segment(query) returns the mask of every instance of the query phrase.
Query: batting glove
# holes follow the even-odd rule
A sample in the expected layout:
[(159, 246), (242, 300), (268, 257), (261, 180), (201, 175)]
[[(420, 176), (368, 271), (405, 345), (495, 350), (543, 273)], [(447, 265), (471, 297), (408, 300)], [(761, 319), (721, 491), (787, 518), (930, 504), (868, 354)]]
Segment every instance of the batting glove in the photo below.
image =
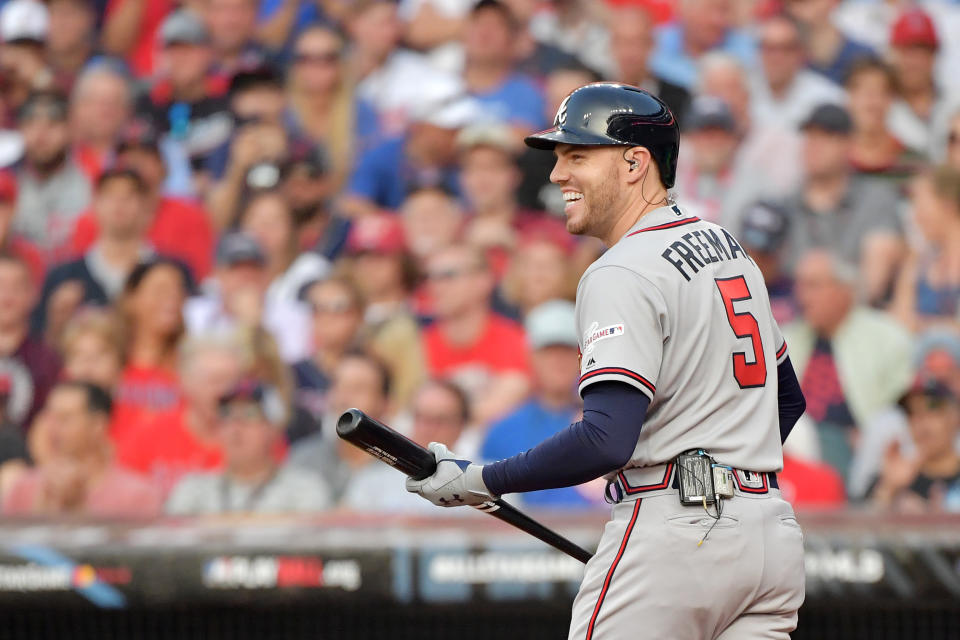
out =
[(433, 442), (427, 447), (434, 455), (437, 462), (436, 470), (432, 475), (422, 480), (407, 478), (406, 483), (407, 491), (418, 494), (436, 505), (446, 507), (469, 505), (479, 505), (497, 498), (488, 491), (482, 479), (482, 465), (473, 464), (468, 460), (460, 459), (443, 444)]

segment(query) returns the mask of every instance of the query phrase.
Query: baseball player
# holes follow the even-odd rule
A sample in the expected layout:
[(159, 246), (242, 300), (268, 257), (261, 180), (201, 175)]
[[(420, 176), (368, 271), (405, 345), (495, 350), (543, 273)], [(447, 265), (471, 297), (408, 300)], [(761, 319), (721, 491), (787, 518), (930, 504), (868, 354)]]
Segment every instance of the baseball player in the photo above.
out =
[(573, 485), (604, 475), (612, 513), (574, 603), (569, 638), (583, 640), (642, 638), (674, 640), (788, 638), (804, 596), (803, 536), (790, 505), (781, 498), (775, 473), (782, 468), (782, 443), (804, 409), (804, 401), (759, 270), (734, 236), (723, 228), (691, 215), (667, 196), (675, 177), (679, 135), (674, 116), (662, 101), (641, 89), (623, 84), (595, 83), (574, 90), (560, 105), (553, 128), (526, 138), (528, 146), (553, 151), (557, 161), (549, 179), (563, 189), (568, 232), (600, 238), (609, 249), (582, 275), (576, 301), (581, 357), (579, 388), (584, 403), (583, 419), (527, 452), (484, 466), (459, 459), (442, 444), (430, 444), (438, 463), (436, 474), (422, 481), (407, 479), (407, 488), (442, 506), (477, 504), (503, 494)]

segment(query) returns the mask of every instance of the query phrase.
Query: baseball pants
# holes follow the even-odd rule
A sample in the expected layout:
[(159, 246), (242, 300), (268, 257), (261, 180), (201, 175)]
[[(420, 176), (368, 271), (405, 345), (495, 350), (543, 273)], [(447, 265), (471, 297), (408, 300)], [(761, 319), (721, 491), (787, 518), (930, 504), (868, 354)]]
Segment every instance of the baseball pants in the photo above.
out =
[(797, 612), (804, 599), (803, 535), (790, 504), (781, 498), (779, 490), (771, 488), (762, 494), (746, 493), (738, 489), (735, 496), (723, 502), (722, 516), (699, 548), (698, 543), (714, 521), (701, 507), (681, 506), (676, 489), (665, 489), (627, 498), (614, 506), (595, 556), (586, 565), (585, 576), (573, 606), (569, 640), (781, 640), (787, 640), (797, 624)]

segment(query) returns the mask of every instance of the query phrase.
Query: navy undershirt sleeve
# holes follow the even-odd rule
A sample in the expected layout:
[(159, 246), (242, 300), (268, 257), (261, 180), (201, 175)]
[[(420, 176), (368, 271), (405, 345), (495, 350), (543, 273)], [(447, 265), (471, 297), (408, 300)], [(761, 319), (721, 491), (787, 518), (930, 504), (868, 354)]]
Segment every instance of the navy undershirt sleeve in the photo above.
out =
[(650, 400), (644, 393), (626, 383), (609, 381), (594, 383), (583, 390), (583, 419), (573, 424), (529, 450), (507, 459), (483, 466), (483, 480), (490, 492), (497, 495), (571, 486), (587, 482), (624, 466), (633, 454)]
[(789, 357), (778, 365), (778, 402), (779, 424), (782, 444), (786, 440), (792, 429), (805, 410), (806, 406), (805, 400), (797, 377)]

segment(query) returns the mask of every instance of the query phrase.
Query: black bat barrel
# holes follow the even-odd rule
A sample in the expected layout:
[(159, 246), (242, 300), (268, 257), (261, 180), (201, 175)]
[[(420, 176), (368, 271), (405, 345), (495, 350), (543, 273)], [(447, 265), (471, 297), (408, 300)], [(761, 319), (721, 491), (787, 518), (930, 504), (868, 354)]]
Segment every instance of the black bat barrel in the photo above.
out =
[(373, 456), (394, 467), (406, 475), (418, 480), (429, 477), (436, 469), (436, 461), (432, 452), (357, 409), (348, 409), (338, 420), (336, 430), (339, 437), (363, 449)]

